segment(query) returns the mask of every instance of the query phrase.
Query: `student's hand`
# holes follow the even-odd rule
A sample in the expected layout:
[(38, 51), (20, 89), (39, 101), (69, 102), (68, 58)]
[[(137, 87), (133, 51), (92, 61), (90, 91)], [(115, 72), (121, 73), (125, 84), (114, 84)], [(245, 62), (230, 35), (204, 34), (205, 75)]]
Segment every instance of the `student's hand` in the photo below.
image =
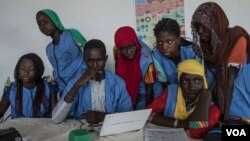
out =
[(83, 86), (88, 80), (96, 78), (97, 72), (92, 70), (89, 70), (89, 69), (85, 71), (77, 82), (78, 87), (79, 86)]
[(208, 89), (202, 89), (199, 93), (199, 101), (201, 101), (206, 102), (204, 101), (209, 102), (210, 102), (210, 101), (212, 97), (211, 91)]
[(92, 124), (96, 124), (103, 121), (105, 116), (105, 113), (97, 111), (88, 111), (86, 114), (85, 112), (85, 116), (88, 123)]
[(102, 80), (104, 73), (103, 75), (103, 71), (90, 69), (88, 70), (91, 76), (91, 78), (89, 79), (100, 81), (98, 80)]
[(209, 119), (209, 113), (208, 108), (209, 110), (209, 104), (211, 100), (211, 91), (207, 89), (204, 89), (200, 91), (196, 100), (196, 105), (194, 110), (190, 115), (188, 118), (189, 121), (208, 121)]
[(97, 115), (95, 111), (87, 111), (89, 112), (85, 113), (85, 115), (87, 122), (91, 124), (95, 124), (98, 123), (97, 120)]

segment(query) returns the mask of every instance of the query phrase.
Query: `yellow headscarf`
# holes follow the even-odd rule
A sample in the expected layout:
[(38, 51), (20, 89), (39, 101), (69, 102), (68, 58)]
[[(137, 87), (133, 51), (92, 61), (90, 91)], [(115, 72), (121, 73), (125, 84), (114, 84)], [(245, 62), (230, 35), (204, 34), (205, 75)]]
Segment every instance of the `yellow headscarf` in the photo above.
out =
[[(204, 84), (204, 88), (208, 88), (207, 83), (205, 76), (205, 73), (204, 68), (198, 61), (191, 59), (187, 59), (189, 60), (185, 60), (178, 65), (177, 69), (178, 79), (179, 82), (180, 78), (180, 77), (182, 73), (186, 73), (199, 75), (203, 77)], [(186, 104), (183, 96), (183, 92), (181, 88), (180, 87), (178, 88), (177, 99), (176, 106), (174, 116), (177, 120), (178, 119), (182, 120), (187, 118), (193, 111), (195, 107), (195, 106), (189, 111), (186, 110)]]

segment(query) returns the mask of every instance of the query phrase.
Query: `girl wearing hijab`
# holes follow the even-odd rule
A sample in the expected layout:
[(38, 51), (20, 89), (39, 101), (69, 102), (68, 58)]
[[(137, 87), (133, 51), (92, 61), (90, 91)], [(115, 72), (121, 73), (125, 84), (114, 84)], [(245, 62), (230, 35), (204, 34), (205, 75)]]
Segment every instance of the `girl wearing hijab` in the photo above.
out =
[(135, 110), (143, 109), (152, 101), (153, 97), (153, 84), (155, 80), (154, 73), (154, 67), (152, 61), (150, 48), (143, 42), (139, 41), (133, 28), (128, 26), (124, 26), (119, 28), (116, 32), (114, 37), (115, 43), (115, 51), (114, 55), (116, 60), (116, 73), (125, 80), (128, 92), (131, 97), (133, 105)]
[(177, 68), (177, 78), (179, 82), (179, 85), (175, 84), (168, 85), (167, 89), (164, 90), (162, 94), (151, 103), (148, 108), (151, 108), (153, 111), (149, 117), (149, 121), (157, 125), (178, 128), (183, 128), (188, 129), (189, 133), (192, 138), (201, 138), (208, 130), (212, 129), (219, 119), (220, 114), (219, 108), (211, 102), (211, 92), (208, 88), (205, 76), (204, 67), (200, 63), (195, 60), (191, 59), (187, 59), (180, 63)]
[(84, 46), (86, 39), (82, 36), (80, 32), (75, 29), (65, 29), (56, 13), (53, 10), (49, 9), (45, 9), (40, 11), (36, 14), (36, 20), (38, 25), (41, 32), (47, 36), (49, 36), (52, 38), (52, 42), (51, 42), (47, 45), (46, 52), (48, 58), (53, 68), (53, 76), (56, 81), (58, 85), (60, 95), (61, 95), (66, 86), (69, 81), (74, 79), (76, 76), (81, 75), (81, 74), (86, 67), (86, 65), (83, 60), (82, 56), (82, 52), (80, 48)]
[(215, 78), (215, 82), (213, 90), (213, 97), (216, 103), (219, 107), (222, 113), (222, 118), (225, 120), (237, 119), (237, 121), (242, 121), (244, 122), (250, 120), (250, 112), (245, 112), (250, 110), (250, 76), (249, 78), (250, 70), (250, 59), (249, 36), (247, 32), (241, 27), (237, 26), (233, 27), (229, 27), (229, 23), (228, 19), (223, 10), (219, 5), (213, 2), (208, 2), (200, 5), (196, 10), (193, 15), (192, 20), (192, 28), (193, 38), (196, 45), (200, 45), (195, 47), (196, 52), (202, 57), (204, 61), (208, 71)]

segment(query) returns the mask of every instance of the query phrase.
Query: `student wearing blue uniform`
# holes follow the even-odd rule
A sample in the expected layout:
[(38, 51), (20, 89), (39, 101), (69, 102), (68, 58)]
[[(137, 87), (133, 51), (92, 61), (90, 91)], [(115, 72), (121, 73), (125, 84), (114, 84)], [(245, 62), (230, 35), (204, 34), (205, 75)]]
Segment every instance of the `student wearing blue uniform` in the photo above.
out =
[(180, 27), (176, 20), (175, 20), (168, 18), (163, 18), (163, 19), (159, 21), (156, 25), (154, 29), (154, 35), (156, 39), (156, 47), (152, 52), (152, 56), (154, 63), (156, 71), (156, 77), (162, 84), (164, 90), (166, 88), (168, 84), (178, 84), (176, 67), (177, 68), (178, 63), (180, 62), (187, 59), (195, 59), (198, 57), (197, 56), (193, 50), (192, 45), (192, 43), (180, 37)]
[(11, 106), (11, 118), (24, 117), (49, 117), (54, 106), (55, 106), (57, 97), (56, 96), (56, 92), (53, 85), (43, 80), (42, 76), (44, 72), (44, 67), (43, 62), (40, 57), (33, 53), (29, 53), (22, 56), (19, 60), (15, 68), (14, 75), (15, 81), (10, 84), (10, 86), (6, 86), (2, 99), (0, 103), (0, 119), (4, 115), (9, 106)]
[(123, 78), (126, 83), (126, 87), (130, 96), (131, 96), (133, 104), (135, 110), (144, 109), (152, 100), (156, 92), (155, 90), (160, 90), (158, 93), (161, 93), (161, 89), (154, 89), (155, 76), (155, 72), (153, 62), (151, 56), (151, 49), (143, 42), (138, 40), (137, 36), (133, 28), (128, 26), (123, 26), (118, 29), (115, 34), (114, 38), (115, 42), (114, 55), (116, 64), (115, 68), (116, 70), (116, 74)]
[(89, 123), (97, 123), (103, 121), (106, 114), (110, 113), (132, 111), (132, 104), (131, 99), (127, 92), (124, 80), (110, 71), (104, 69), (108, 57), (106, 54), (106, 49), (104, 44), (101, 40), (94, 39), (87, 42), (84, 48), (84, 58), (87, 65), (87, 70), (77, 79), (76, 83), (70, 83), (65, 90), (64, 95), (57, 105), (52, 114), (52, 122), (58, 123), (62, 121), (69, 115), (73, 116), (77, 118), (82, 118), (82, 114), (85, 113), (86, 118)]
[(81, 74), (86, 67), (86, 66), (82, 57), (82, 52), (80, 47), (83, 47), (86, 41), (84, 37), (82, 36), (80, 32), (74, 29), (65, 29), (56, 13), (53, 11), (49, 9), (46, 9), (39, 11), (36, 16), (37, 23), (41, 32), (47, 36), (49, 36), (52, 38), (52, 42), (51, 42), (47, 45), (46, 52), (48, 58), (53, 68), (53, 76), (56, 81), (58, 85), (60, 96), (66, 87), (68, 82), (73, 79), (77, 76)]

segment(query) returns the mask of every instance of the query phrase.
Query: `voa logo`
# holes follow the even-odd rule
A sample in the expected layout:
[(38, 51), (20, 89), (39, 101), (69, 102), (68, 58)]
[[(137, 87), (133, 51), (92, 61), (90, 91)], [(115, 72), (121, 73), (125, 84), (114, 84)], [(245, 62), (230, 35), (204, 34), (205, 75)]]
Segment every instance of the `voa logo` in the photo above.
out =
[(246, 133), (244, 129), (226, 129), (227, 136), (232, 136), (230, 135), (235, 136), (246, 136)]

